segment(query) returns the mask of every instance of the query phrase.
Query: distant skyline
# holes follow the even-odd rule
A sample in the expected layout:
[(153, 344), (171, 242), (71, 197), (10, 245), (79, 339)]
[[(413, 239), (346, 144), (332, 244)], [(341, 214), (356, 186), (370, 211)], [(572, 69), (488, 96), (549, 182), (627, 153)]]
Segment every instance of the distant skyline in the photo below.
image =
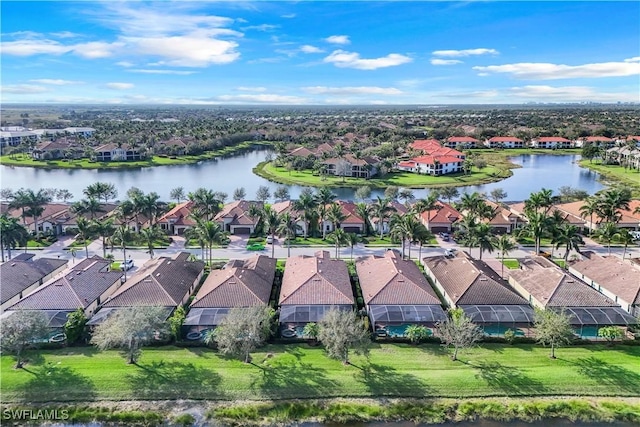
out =
[(640, 2), (554, 1), (523, 2), (491, 1), (410, 2), (332, 1), (271, 2), (267, 1), (186, 2), (182, 1), (122, 2), (2, 1), (1, 6), (1, 102), (6, 103), (122, 104), (305, 105), (514, 104), (519, 103), (640, 102)]

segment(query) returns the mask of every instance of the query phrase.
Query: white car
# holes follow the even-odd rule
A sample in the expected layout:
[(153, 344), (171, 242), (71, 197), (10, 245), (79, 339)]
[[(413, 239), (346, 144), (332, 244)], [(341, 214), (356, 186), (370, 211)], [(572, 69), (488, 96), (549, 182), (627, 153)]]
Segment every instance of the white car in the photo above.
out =
[(272, 244), (278, 239), (276, 239), (272, 236), (267, 236), (266, 241), (267, 244)]
[(131, 259), (127, 259), (126, 261), (121, 264), (121, 268), (125, 271), (127, 271), (134, 267), (134, 261)]

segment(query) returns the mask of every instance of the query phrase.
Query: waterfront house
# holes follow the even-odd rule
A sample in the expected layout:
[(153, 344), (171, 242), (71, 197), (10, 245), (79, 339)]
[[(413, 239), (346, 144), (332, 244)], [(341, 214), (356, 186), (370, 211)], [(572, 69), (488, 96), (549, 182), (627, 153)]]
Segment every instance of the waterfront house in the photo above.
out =
[[(345, 218), (337, 226), (348, 233), (364, 234), (365, 223), (363, 218), (361, 218), (357, 212), (357, 205), (353, 202), (349, 201), (337, 200), (334, 203), (340, 206), (341, 211)], [(321, 226), (321, 231), (324, 229), (327, 233), (334, 232), (335, 226), (326, 216)], [(327, 210), (329, 209), (330, 205), (327, 205)]]
[(398, 170), (436, 176), (459, 172), (462, 171), (463, 165), (463, 160), (457, 157), (442, 155), (444, 156), (423, 155), (412, 159), (399, 162), (396, 167)]
[(378, 170), (379, 160), (373, 157), (367, 156), (368, 157), (357, 158), (351, 154), (345, 154), (345, 156), (329, 158), (323, 161), (325, 168), (327, 174), (339, 176), (362, 178), (369, 178), (377, 174)]
[(455, 136), (449, 137), (446, 141), (445, 146), (451, 148), (455, 148), (460, 147), (465, 149), (470, 148), (476, 148), (480, 145), (480, 141), (475, 138), (467, 136)]
[(437, 200), (435, 209), (433, 209), (419, 214), (419, 218), (422, 224), (433, 233), (448, 232), (453, 232), (453, 226), (461, 219), (462, 214), (451, 205)]
[(563, 137), (553, 136), (555, 137), (541, 137), (537, 139), (532, 140), (531, 144), (533, 148), (554, 149), (571, 148), (573, 142)]
[(124, 144), (120, 145), (113, 143), (109, 143), (100, 146), (94, 149), (95, 159), (100, 162), (121, 161), (133, 161), (142, 160), (143, 158), (138, 148), (134, 147), (129, 144)]
[(615, 142), (612, 138), (610, 138), (603, 136), (589, 136), (587, 137), (579, 138), (576, 142), (576, 147), (582, 147), (586, 145), (586, 144), (590, 144), (602, 148), (609, 148), (614, 146)]
[(612, 300), (573, 275), (569, 274), (551, 261), (541, 256), (534, 257), (519, 260), (520, 264), (520, 270), (511, 270), (509, 276), (509, 282), (518, 293), (536, 307), (543, 309), (549, 309), (559, 312), (565, 312), (570, 316), (570, 320), (575, 332), (579, 337), (589, 339), (597, 339), (599, 328), (606, 326), (625, 326), (636, 322), (635, 318)]
[(590, 251), (582, 253), (584, 258), (579, 261), (570, 263), (568, 267), (569, 272), (580, 279), (618, 304), (626, 311), (635, 317), (640, 317), (640, 266), (613, 256), (604, 257)]
[(406, 327), (410, 325), (421, 325), (433, 328), (437, 322), (446, 319), (446, 315), (442, 308), (440, 301), (415, 262), (403, 259), (397, 250), (387, 250), (383, 256), (369, 256), (361, 258), (356, 261), (356, 269), (362, 291), (362, 296), (370, 321), (377, 336), (404, 336)]
[(274, 211), (280, 215), (285, 213), (289, 213), (294, 220), (295, 218), (297, 226), (296, 230), (296, 235), (308, 235), (307, 224), (302, 218), (302, 213), (296, 210), (294, 207), (295, 202), (291, 200), (284, 200), (286, 201), (277, 202), (271, 205), (271, 207)]
[[(584, 205), (584, 201), (577, 201), (575, 202), (564, 203), (555, 205), (554, 208), (557, 209), (571, 217), (583, 218), (584, 226), (585, 227), (591, 230), (596, 230), (604, 220), (596, 214), (583, 216), (579, 209)], [(618, 228), (624, 228), (632, 230), (636, 230), (640, 228), (640, 214), (634, 212), (636, 207), (640, 206), (640, 200), (633, 200), (629, 203), (630, 207), (628, 210), (617, 210), (620, 215), (620, 220), (616, 224)]]
[(516, 148), (522, 148), (525, 146), (524, 141), (518, 138), (510, 136), (495, 136), (484, 141), (484, 145), (489, 148), (503, 148), (507, 149)]
[(448, 306), (454, 308), (460, 308), (489, 335), (503, 335), (507, 329), (511, 329), (518, 335), (524, 335), (528, 334), (533, 323), (533, 309), (526, 300), (511, 289), (498, 274), (483, 261), (471, 258), (466, 252), (460, 252), (453, 256), (435, 256), (423, 258), (423, 263), (426, 273)]
[(14, 147), (24, 143), (26, 144), (31, 142), (35, 143), (38, 139), (38, 135), (34, 132), (23, 128), (12, 130), (4, 130), (0, 131), (0, 149), (3, 149), (7, 147)]
[(0, 264), (0, 283), (2, 287), (0, 294), (0, 313), (17, 302), (25, 296), (64, 270), (68, 261), (64, 259), (48, 258), (40, 258), (34, 259), (34, 254), (22, 253), (8, 261)]
[(203, 336), (206, 330), (215, 328), (232, 308), (243, 308), (257, 306), (268, 306), (274, 282), (277, 260), (260, 254), (244, 260), (230, 260), (221, 270), (213, 270), (205, 280), (191, 304), (184, 326), (188, 329), (187, 338), (192, 340), (199, 339)]
[[(391, 217), (383, 218), (381, 225), (380, 223), (380, 219), (374, 216), (370, 216), (369, 219), (373, 231), (380, 235), (380, 226), (382, 226), (382, 230), (383, 234), (389, 233), (390, 229), (390, 225)], [(392, 214), (396, 213), (400, 215), (406, 214), (409, 210), (407, 206), (401, 203), (396, 200), (391, 200), (388, 204), (389, 207), (393, 208)]]
[(484, 202), (493, 209), (494, 214), (492, 218), (488, 219), (484, 219), (481, 221), (488, 223), (494, 233), (500, 234), (509, 233), (516, 229), (521, 221), (519, 221), (520, 217), (509, 209), (509, 208), (497, 203), (487, 200)]
[(263, 208), (263, 203), (258, 201), (252, 201), (238, 200), (225, 205), (219, 213), (215, 216), (214, 220), (220, 224), (223, 230), (232, 234), (237, 234), (246, 235), (254, 233), (259, 220), (258, 216), (253, 218), (250, 214), (251, 205), (255, 205), (259, 208)]
[(186, 201), (178, 204), (158, 219), (157, 222), (161, 229), (167, 233), (173, 235), (182, 235), (187, 230), (197, 224), (196, 222), (191, 216), (194, 202), (190, 201)]
[(320, 321), (326, 312), (332, 309), (353, 310), (355, 301), (346, 262), (338, 259), (331, 259), (329, 251), (317, 251), (314, 256), (301, 255), (287, 259), (278, 302), (280, 310), (280, 332), (283, 337), (302, 337), (302, 330), (307, 323)]

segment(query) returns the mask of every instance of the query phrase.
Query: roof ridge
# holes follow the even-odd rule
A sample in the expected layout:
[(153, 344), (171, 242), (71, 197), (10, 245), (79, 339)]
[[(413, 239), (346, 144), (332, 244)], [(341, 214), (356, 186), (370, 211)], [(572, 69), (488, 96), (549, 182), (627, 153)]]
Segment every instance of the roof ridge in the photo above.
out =
[(560, 278), (557, 283), (552, 292), (549, 296), (545, 305), (549, 304), (557, 292), (565, 277), (567, 277), (564, 273), (560, 272)]
[[(84, 302), (77, 293), (73, 286), (71, 286), (71, 282), (67, 279), (66, 275), (61, 278), (70, 289), (73, 294), (76, 298), (82, 307), (84, 307)], [(51, 282), (51, 284), (55, 283), (55, 281), (53, 282)]]

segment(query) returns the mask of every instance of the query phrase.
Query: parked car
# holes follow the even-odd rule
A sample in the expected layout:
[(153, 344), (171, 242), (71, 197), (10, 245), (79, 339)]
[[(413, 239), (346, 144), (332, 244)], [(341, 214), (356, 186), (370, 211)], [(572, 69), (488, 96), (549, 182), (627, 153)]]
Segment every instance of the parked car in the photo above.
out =
[(127, 271), (134, 267), (134, 261), (131, 259), (126, 259), (121, 265), (121, 269), (125, 271)]
[(266, 241), (267, 244), (273, 244), (275, 240), (276, 241), (278, 240), (272, 236), (267, 236)]
[(453, 257), (456, 255), (457, 249), (455, 248), (448, 248), (447, 250), (446, 248), (444, 253), (446, 257)]
[(542, 251), (539, 251), (539, 255), (546, 258), (551, 258), (551, 254), (548, 252), (544, 251), (540, 250)]

